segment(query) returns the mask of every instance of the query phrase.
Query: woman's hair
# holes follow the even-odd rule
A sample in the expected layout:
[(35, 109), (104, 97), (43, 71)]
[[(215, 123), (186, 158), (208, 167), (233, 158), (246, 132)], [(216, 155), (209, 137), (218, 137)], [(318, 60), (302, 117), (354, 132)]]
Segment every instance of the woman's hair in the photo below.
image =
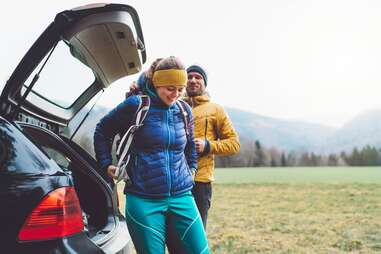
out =
[(156, 71), (158, 70), (177, 69), (181, 70), (184, 69), (185, 71), (185, 66), (180, 60), (180, 59), (174, 56), (170, 56), (170, 57), (162, 59), (158, 62), (154, 70)]
[(150, 79), (152, 79), (153, 75), (154, 72), (160, 70), (174, 69), (181, 70), (185, 70), (185, 66), (180, 60), (180, 59), (174, 56), (169, 56), (171, 57), (163, 58), (159, 58), (154, 61), (151, 65), (149, 69), (145, 72), (146, 77)]

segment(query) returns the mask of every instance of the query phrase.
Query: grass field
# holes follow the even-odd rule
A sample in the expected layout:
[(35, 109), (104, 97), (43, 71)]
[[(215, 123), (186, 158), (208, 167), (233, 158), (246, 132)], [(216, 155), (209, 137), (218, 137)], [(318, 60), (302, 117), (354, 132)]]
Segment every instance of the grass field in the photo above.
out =
[(213, 190), (213, 200), (210, 212), (207, 231), (211, 253), (336, 253), (381, 253), (381, 168), (292, 168), (216, 169), (216, 180)]
[(215, 175), (216, 179), (215, 183), (222, 184), (262, 183), (326, 183), (333, 184), (356, 183), (370, 183), (381, 184), (381, 167), (296, 167), (290, 168), (279, 167), (275, 168), (239, 168), (217, 169)]

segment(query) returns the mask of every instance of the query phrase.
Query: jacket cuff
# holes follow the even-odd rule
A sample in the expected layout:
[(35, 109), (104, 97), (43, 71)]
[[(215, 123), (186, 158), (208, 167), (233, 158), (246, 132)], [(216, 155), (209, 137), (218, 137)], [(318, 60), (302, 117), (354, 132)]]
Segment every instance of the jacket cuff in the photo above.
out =
[(210, 148), (211, 150), (210, 143), (206, 138), (205, 140), (205, 146), (203, 152), (199, 154), (200, 158), (202, 156), (204, 156), (210, 153)]
[(112, 165), (112, 161), (108, 161), (103, 163), (102, 164), (101, 166), (102, 170), (107, 171), (108, 166)]

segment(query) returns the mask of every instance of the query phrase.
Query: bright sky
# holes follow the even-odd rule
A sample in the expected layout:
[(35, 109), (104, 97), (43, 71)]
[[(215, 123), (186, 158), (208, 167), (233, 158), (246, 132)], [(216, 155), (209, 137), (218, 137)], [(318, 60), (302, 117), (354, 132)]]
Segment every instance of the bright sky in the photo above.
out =
[[(209, 82), (208, 89), (214, 101), (223, 105), (242, 109), (266, 116), (296, 120), (301, 120), (335, 126), (341, 126), (357, 114), (367, 110), (381, 108), (381, 1), (351, 0), (258, 0), (214, 1), (196, 0), (190, 1), (168, 0), (155, 1), (143, 0), (111, 1), (130, 4), (136, 8), (140, 16), (149, 61), (144, 67), (145, 69), (154, 58), (174, 55), (179, 57), (188, 65), (195, 63), (205, 66), (209, 73)], [(0, 42), (0, 81), (4, 81), (36, 38), (54, 17), (57, 12), (90, 2), (77, 0), (51, 1), (7, 1), (2, 6), (0, 33), (2, 34)], [(103, 100), (103, 104), (120, 100), (132, 77), (114, 86)]]

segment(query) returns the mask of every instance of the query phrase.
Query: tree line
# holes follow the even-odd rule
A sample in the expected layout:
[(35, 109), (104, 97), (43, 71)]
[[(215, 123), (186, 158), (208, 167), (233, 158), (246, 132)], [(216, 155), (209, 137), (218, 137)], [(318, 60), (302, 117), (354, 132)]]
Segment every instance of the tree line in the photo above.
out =
[(377, 166), (381, 165), (381, 149), (368, 145), (362, 148), (353, 148), (352, 151), (348, 152), (343, 151), (339, 153), (321, 154), (305, 151), (283, 151), (274, 147), (267, 148), (262, 145), (259, 140), (252, 141), (242, 140), (240, 152), (236, 155), (232, 156), (216, 156), (216, 167), (285, 167), (308, 166)]
[[(252, 141), (248, 140), (241, 140), (241, 147), (240, 151), (237, 155), (229, 156), (216, 156), (216, 167), (286, 167), (309, 166), (377, 166), (381, 165), (381, 149), (368, 145), (362, 148), (354, 148), (349, 152), (332, 153), (327, 155), (304, 151), (284, 151), (275, 147), (264, 147), (259, 140)], [(75, 139), (80, 145), (92, 155), (94, 156), (92, 137), (85, 135), (78, 135)]]

